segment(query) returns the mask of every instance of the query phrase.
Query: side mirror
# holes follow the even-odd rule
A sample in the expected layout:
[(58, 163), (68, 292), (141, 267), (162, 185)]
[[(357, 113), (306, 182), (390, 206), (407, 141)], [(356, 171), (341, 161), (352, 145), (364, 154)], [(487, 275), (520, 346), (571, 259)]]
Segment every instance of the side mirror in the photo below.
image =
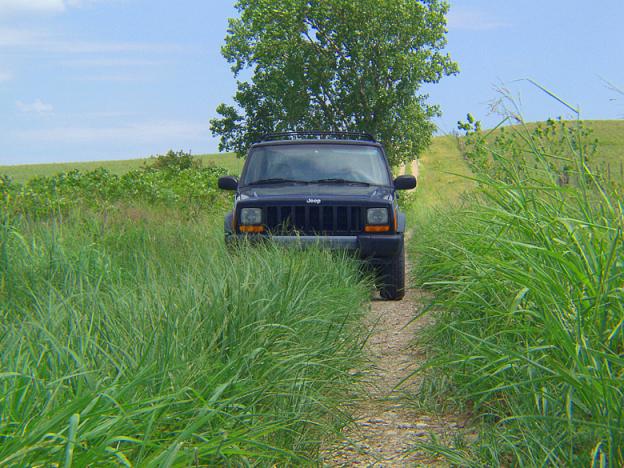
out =
[(394, 181), (394, 186), (396, 190), (407, 190), (415, 188), (417, 184), (416, 179), (413, 175), (402, 175), (397, 177)]
[(218, 179), (218, 187), (221, 189), (226, 190), (230, 190), (234, 191), (237, 190), (238, 186), (238, 180), (236, 177), (232, 176), (223, 176)]

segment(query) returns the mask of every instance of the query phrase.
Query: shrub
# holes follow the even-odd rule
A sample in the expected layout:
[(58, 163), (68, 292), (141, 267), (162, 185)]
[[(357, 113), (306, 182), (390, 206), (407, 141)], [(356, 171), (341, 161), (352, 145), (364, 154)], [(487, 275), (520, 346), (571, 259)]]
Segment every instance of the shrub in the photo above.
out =
[(217, 178), (226, 173), (225, 169), (214, 166), (203, 167), (187, 153), (169, 151), (165, 156), (156, 156), (154, 162), (139, 170), (134, 170), (120, 176), (111, 173), (103, 168), (84, 172), (74, 170), (48, 177), (35, 177), (22, 185), (13, 183), (7, 176), (0, 179), (0, 195), (6, 200), (10, 198), (12, 203), (5, 202), (5, 208), (32, 217), (46, 217), (65, 212), (79, 206), (91, 208), (105, 209), (115, 203), (124, 202), (145, 203), (149, 205), (160, 205), (178, 208), (193, 216), (199, 211), (224, 207), (226, 197), (217, 187)]
[(201, 161), (192, 157), (192, 155), (181, 150), (176, 152), (170, 150), (164, 155), (151, 156), (149, 161), (145, 163), (144, 170), (164, 170), (174, 172), (190, 169), (197, 169), (201, 167)]

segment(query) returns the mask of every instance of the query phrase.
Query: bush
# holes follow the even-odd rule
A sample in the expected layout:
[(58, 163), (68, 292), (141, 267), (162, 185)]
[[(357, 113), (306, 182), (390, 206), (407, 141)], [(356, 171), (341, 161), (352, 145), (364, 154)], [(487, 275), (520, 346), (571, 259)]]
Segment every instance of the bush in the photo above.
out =
[(149, 161), (145, 165), (145, 170), (163, 170), (173, 172), (177, 172), (189, 169), (197, 169), (201, 167), (201, 161), (194, 158), (190, 153), (186, 153), (182, 151), (174, 152), (173, 150), (169, 150), (165, 155), (160, 155), (152, 156)]
[(224, 207), (227, 198), (217, 187), (217, 177), (226, 174), (226, 169), (214, 166), (203, 167), (188, 154), (181, 152), (175, 153), (171, 151), (165, 155), (155, 157), (154, 162), (139, 170), (133, 170), (121, 176), (116, 175), (103, 168), (83, 172), (75, 170), (48, 177), (36, 177), (22, 185), (14, 183), (7, 177), (0, 178), (0, 196), (6, 209), (33, 217), (47, 217), (66, 212), (78, 206), (102, 209), (121, 202), (144, 203), (150, 205), (159, 205), (178, 208), (190, 215), (195, 215), (200, 211)]

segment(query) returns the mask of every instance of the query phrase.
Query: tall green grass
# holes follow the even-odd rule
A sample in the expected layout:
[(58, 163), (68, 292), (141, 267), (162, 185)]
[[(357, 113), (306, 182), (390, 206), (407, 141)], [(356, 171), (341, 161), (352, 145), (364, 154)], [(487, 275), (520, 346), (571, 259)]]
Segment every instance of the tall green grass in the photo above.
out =
[[(419, 224), (415, 237), (417, 256), (416, 280), (436, 292), (437, 321), (431, 342), (437, 356), (428, 364), (436, 369), (429, 385), (441, 396), (471, 410), (481, 431), (478, 441), (466, 448), (430, 447), (456, 463), (479, 466), (624, 466), (624, 261), (622, 197), (618, 187), (607, 184), (589, 170), (579, 133), (571, 131), (563, 137), (556, 155), (546, 151), (529, 129), (519, 126), (514, 150), (508, 153), (485, 147), (497, 170), (475, 175), (479, 187), (472, 201), (458, 209), (442, 211)], [(569, 167), (575, 184), (561, 186), (559, 169), (563, 163)], [(512, 156), (521, 152), (530, 156), (518, 159)]]
[(358, 320), (370, 290), (353, 260), (321, 251), (289, 251), (270, 246), (245, 247), (228, 254), (223, 244), (221, 228), (209, 218), (185, 222), (171, 210), (131, 207), (107, 215), (72, 212), (60, 220), (34, 222), (0, 213), (0, 466), (100, 466), (104, 465), (175, 466), (301, 464), (315, 460), (321, 438), (346, 421), (337, 407), (354, 382), (348, 371), (358, 359), (362, 340)]

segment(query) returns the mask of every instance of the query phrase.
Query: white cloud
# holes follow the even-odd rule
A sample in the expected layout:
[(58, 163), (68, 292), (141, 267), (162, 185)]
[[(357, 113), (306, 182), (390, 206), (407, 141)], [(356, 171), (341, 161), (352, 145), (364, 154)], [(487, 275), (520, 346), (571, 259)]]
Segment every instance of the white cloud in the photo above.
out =
[(77, 81), (96, 82), (125, 83), (131, 83), (144, 82), (153, 80), (153, 77), (143, 74), (114, 73), (110, 74), (86, 75), (80, 76), (76, 76), (72, 78)]
[(52, 105), (45, 103), (41, 99), (37, 99), (31, 103), (25, 103), (21, 101), (16, 101), (16, 106), (18, 110), (24, 113), (32, 113), (40, 115), (47, 115), (52, 113), (54, 109)]
[(109, 111), (93, 111), (91, 112), (76, 114), (83, 122), (86, 119), (116, 119), (118, 122), (120, 118), (125, 118), (133, 116), (137, 116), (135, 112)]
[(63, 61), (63, 65), (88, 68), (110, 68), (133, 67), (145, 67), (163, 65), (167, 64), (169, 62), (162, 60), (151, 60), (128, 58), (122, 58), (116, 57), (114, 58), (95, 58), (83, 59), (67, 60)]
[(9, 72), (0, 70), (0, 83), (8, 82), (9, 81), (13, 79), (13, 75)]
[(488, 12), (472, 9), (460, 8), (451, 8), (447, 18), (448, 29), (453, 30), (484, 31), (489, 30), (504, 29), (510, 27), (509, 23), (498, 18)]
[(24, 140), (45, 143), (96, 143), (125, 142), (145, 144), (157, 142), (182, 144), (186, 141), (193, 139), (210, 139), (209, 127), (207, 123), (203, 123), (179, 121), (161, 121), (159, 122), (149, 122), (130, 124), (124, 126), (104, 127), (70, 126), (44, 129), (24, 130), (16, 133), (17, 137)]
[(88, 41), (77, 39), (70, 40), (52, 35), (42, 31), (16, 29), (0, 27), (0, 49), (20, 49), (50, 53), (71, 54), (90, 54), (138, 52), (144, 53), (149, 52), (157, 53), (180, 52), (183, 48), (174, 44), (127, 42), (110, 42)]
[(103, 53), (143, 52), (171, 52), (180, 50), (179, 46), (168, 44), (134, 43), (126, 42), (102, 42), (80, 41), (52, 40), (51, 42), (34, 44), (34, 46), (39, 49), (50, 52), (83, 54), (92, 53), (96, 54)]
[(65, 10), (66, 6), (64, 0), (0, 0), (0, 16), (6, 13), (40, 13), (61, 12)]
[(65, 4), (69, 7), (81, 7), (98, 3), (111, 3), (120, 1), (122, 0), (65, 0)]
[(45, 41), (45, 36), (39, 33), (33, 31), (10, 28), (4, 28), (0, 27), (0, 48), (12, 48), (28, 46)]
[(100, 2), (114, 0), (0, 0), (0, 17), (9, 15), (22, 14), (33, 14), (60, 13), (65, 11), (69, 8), (80, 7)]

